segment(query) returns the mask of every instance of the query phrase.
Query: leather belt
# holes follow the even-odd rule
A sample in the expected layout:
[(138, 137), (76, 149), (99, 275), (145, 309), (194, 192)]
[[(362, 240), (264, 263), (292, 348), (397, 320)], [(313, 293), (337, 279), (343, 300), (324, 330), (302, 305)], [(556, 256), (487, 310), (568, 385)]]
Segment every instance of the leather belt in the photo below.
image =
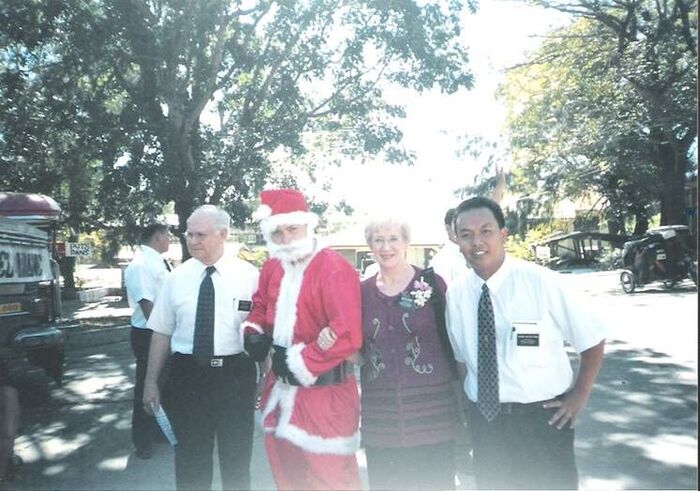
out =
[[(500, 403), (500, 414), (514, 414), (525, 412), (530, 412), (543, 409), (542, 404), (556, 400), (559, 398), (553, 398), (553, 399), (538, 401), (530, 403), (518, 403), (512, 402)], [(470, 400), (469, 402), (470, 406), (473, 406), (474, 410), (478, 411), (477, 404)]]
[[(319, 375), (316, 381), (312, 386), (322, 386), (339, 384), (345, 381), (353, 371), (351, 363), (344, 362), (330, 370)], [(290, 385), (301, 386), (301, 384), (296, 381), (290, 381), (277, 377), (277, 380), (281, 381)]]
[(244, 356), (244, 353), (240, 353), (233, 355), (231, 355), (208, 357), (178, 353), (173, 355), (177, 358), (190, 359), (195, 362), (198, 366), (208, 368), (221, 368), (228, 364), (229, 364)]

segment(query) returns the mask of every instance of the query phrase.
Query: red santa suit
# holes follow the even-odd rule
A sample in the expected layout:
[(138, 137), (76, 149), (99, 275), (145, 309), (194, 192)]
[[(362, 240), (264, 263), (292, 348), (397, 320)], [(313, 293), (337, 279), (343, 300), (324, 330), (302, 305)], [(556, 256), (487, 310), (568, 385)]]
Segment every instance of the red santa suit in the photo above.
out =
[[(261, 398), (263, 425), (266, 435), (266, 449), (273, 474), (279, 489), (361, 489), (355, 453), (359, 447), (359, 396), (356, 381), (352, 371), (344, 381), (330, 385), (314, 385), (320, 375), (336, 367), (360, 349), (362, 341), (361, 325), (360, 290), (358, 274), (344, 258), (330, 249), (322, 248), (297, 264), (270, 258), (262, 267), (257, 291), (253, 296), (253, 307), (244, 325), (247, 333), (262, 332), (272, 336), (274, 344), (287, 349), (287, 365), (301, 385), (289, 385), (277, 379), (272, 371), (268, 372)], [(338, 338), (333, 347), (324, 351), (315, 343), (320, 331), (329, 325)]]

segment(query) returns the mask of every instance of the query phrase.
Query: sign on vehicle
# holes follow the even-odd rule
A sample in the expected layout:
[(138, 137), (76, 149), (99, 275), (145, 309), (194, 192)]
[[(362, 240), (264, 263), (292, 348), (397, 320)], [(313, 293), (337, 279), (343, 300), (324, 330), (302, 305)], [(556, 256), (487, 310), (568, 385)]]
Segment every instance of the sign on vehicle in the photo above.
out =
[(35, 247), (22, 244), (3, 244), (0, 250), (0, 284), (21, 283), (44, 281), (52, 279), (48, 253), (45, 249)]
[(21, 304), (19, 303), (9, 303), (5, 304), (0, 304), (0, 314), (4, 314), (20, 312), (21, 310)]
[(92, 245), (85, 243), (76, 243), (66, 242), (65, 255), (68, 257), (83, 257), (92, 256)]

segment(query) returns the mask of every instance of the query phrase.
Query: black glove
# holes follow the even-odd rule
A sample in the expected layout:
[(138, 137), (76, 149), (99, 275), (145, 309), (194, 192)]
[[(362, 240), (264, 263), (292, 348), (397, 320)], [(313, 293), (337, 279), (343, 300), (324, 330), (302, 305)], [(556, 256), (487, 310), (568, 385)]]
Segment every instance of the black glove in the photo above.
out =
[(273, 347), (272, 364), (272, 369), (276, 377), (287, 381), (291, 385), (300, 385), (298, 381), (289, 368), (287, 362), (287, 349), (276, 345)]
[(272, 344), (272, 338), (266, 334), (250, 334), (245, 336), (244, 345), (244, 349), (255, 362), (260, 362), (264, 361)]

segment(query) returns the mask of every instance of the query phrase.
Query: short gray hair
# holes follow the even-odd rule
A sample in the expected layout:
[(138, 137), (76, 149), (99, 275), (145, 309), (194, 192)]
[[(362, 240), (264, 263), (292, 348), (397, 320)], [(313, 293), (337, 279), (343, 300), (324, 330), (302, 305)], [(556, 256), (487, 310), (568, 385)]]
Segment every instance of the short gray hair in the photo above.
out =
[(230, 215), (222, 209), (210, 204), (206, 204), (198, 207), (194, 210), (188, 219), (188, 222), (196, 213), (203, 213), (211, 216), (214, 228), (219, 229), (224, 229), (228, 232), (230, 228), (231, 220)]
[(389, 216), (385, 216), (383, 217), (375, 217), (370, 219), (366, 225), (364, 230), (365, 240), (368, 245), (370, 245), (374, 233), (381, 227), (395, 225), (399, 227), (400, 233), (402, 238), (406, 244), (410, 244), (410, 227), (407, 221), (397, 217)]

